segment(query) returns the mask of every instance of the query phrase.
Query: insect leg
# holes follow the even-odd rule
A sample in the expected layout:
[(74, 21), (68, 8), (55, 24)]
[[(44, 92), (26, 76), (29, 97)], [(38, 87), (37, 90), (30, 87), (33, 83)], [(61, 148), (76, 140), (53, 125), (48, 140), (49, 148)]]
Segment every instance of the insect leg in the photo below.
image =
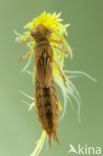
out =
[(22, 44), (27, 43), (29, 43), (35, 40), (33, 39), (29, 39), (31, 40), (21, 40), (20, 43)]
[[(70, 53), (68, 49), (63, 41), (63, 39), (57, 40), (50, 39), (52, 40), (49, 41), (56, 43), (60, 45), (62, 45), (62, 46), (68, 54), (70, 57)], [(66, 49), (67, 49), (67, 50), (66, 51)]]
[[(71, 53), (68, 51), (68, 48), (65, 42), (66, 41), (64, 37), (60, 35), (57, 31), (53, 30), (53, 31), (55, 34), (60, 40), (59, 41), (55, 41), (56, 44), (57, 43), (62, 45), (65, 50), (66, 48), (69, 53), (69, 57)], [(50, 41), (53, 42), (54, 42), (54, 41)]]
[(61, 77), (62, 77), (63, 81), (66, 82), (66, 79), (59, 66), (55, 60), (53, 60), (55, 65), (57, 66), (59, 72)]
[(61, 48), (54, 45), (53, 44), (52, 48), (58, 49), (58, 50), (63, 52), (67, 55), (70, 56), (70, 52), (68, 50), (64, 50)]
[(61, 40), (57, 40), (51, 39), (48, 41), (60, 44), (64, 43), (63, 42), (62, 38)]
[(31, 49), (23, 56), (17, 61), (20, 62), (26, 58), (26, 57), (30, 55), (30, 53), (35, 49), (33, 48)]

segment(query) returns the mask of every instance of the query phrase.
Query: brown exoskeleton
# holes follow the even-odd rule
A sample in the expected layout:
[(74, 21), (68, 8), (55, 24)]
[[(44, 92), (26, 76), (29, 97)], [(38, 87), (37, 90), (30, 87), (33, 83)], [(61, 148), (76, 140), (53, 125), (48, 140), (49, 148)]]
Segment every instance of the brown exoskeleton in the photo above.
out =
[(27, 52), (23, 57), (19, 59), (19, 63), (20, 62), (26, 57), (29, 56), (30, 53), (34, 51), (34, 59), (35, 65), (34, 63), (35, 82), (35, 92), (34, 94), (36, 111), (39, 119), (39, 121), (42, 127), (47, 133), (49, 139), (49, 143), (51, 146), (51, 139), (53, 136), (53, 139), (57, 141), (59, 143), (56, 133), (56, 131), (58, 126), (59, 116), (59, 112), (58, 99), (57, 95), (53, 78), (53, 63), (55, 63), (60, 73), (60, 74), (64, 81), (65, 82), (66, 80), (58, 65), (54, 59), (53, 54), (53, 48), (55, 48), (61, 51), (62, 51), (68, 55), (70, 55), (70, 53), (66, 50), (64, 50), (56, 46), (51, 46), (50, 42), (52, 42), (56, 43), (64, 45), (63, 44), (62, 40), (53, 40), (52, 41), (51, 36), (53, 32), (51, 29), (41, 24), (40, 24), (36, 26), (36, 28), (31, 31), (31, 35), (33, 39), (29, 40), (21, 41), (21, 43), (27, 43), (33, 41), (37, 42), (36, 43), (36, 46), (32, 49)]

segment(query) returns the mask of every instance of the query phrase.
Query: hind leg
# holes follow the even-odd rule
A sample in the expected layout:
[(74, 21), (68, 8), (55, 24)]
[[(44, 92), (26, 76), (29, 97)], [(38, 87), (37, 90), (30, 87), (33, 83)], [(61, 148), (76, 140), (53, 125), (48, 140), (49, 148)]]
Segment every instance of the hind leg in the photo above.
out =
[(55, 60), (54, 59), (54, 63), (57, 67), (61, 77), (62, 77), (63, 81), (66, 82), (66, 79), (59, 66)]

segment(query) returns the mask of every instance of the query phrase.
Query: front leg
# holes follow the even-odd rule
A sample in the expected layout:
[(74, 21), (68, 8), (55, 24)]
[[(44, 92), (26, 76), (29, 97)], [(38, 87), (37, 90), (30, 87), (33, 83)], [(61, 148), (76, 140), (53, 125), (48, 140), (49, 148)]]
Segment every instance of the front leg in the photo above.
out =
[(51, 39), (48, 41), (55, 43), (60, 44), (64, 43), (63, 42), (62, 38), (61, 40), (57, 40)]

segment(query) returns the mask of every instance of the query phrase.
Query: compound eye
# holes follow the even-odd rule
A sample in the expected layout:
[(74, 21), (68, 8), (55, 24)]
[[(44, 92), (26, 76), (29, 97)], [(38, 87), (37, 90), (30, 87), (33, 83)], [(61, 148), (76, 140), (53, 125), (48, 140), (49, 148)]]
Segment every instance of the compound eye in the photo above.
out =
[(45, 36), (51, 35), (53, 33), (49, 30), (45, 31)]
[(32, 31), (31, 29), (31, 36), (34, 37), (35, 37), (36, 31), (34, 28)]

